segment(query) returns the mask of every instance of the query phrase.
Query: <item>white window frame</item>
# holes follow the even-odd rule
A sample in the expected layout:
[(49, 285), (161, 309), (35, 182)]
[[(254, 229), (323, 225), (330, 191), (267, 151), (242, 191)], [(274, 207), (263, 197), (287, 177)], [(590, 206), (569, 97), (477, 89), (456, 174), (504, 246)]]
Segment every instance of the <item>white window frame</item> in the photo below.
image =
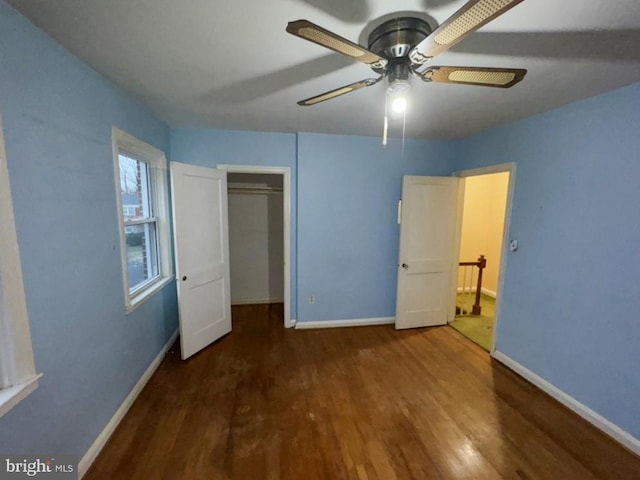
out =
[(24, 290), (24, 285), (15, 224), (2, 127), (2, 120), (0, 116), (0, 226), (0, 297), (0, 417), (6, 413), (37, 388), (40, 375), (36, 373)]
[[(167, 162), (164, 152), (113, 126), (112, 131), (112, 145), (119, 231), (121, 250), (122, 271), (125, 301), (125, 312), (129, 313), (139, 306), (174, 279), (170, 237), (167, 170)], [(142, 285), (130, 293), (125, 228), (126, 224), (124, 219), (120, 180), (119, 156), (121, 152), (149, 165), (149, 182), (153, 213), (156, 219), (156, 232), (158, 247), (158, 276)]]

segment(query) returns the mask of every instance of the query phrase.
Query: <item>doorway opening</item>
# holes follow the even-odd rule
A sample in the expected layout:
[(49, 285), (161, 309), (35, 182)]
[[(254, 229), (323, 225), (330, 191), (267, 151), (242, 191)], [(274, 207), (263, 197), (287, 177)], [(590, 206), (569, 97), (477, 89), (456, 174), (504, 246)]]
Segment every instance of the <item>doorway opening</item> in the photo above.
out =
[(268, 167), (221, 165), (217, 168), (227, 171), (231, 304), (234, 317), (251, 317), (251, 312), (258, 314), (266, 313), (271, 317), (278, 317), (285, 327), (291, 327), (290, 312), (290, 273), (289, 268), (290, 246), (290, 182), (289, 167)]
[(459, 257), (455, 298), (455, 314), (449, 325), (490, 353), (495, 349), (495, 336), (502, 281), (502, 275), (507, 244), (508, 221), (514, 173), (514, 164), (506, 164), (493, 167), (460, 172), (455, 175), (462, 177), (461, 200), (459, 250)]

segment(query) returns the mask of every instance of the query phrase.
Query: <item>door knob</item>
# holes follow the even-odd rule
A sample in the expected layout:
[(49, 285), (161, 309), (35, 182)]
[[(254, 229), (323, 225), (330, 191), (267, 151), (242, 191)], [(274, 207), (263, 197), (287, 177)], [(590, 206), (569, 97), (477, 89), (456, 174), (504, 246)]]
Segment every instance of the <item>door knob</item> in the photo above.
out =
[(403, 269), (407, 270), (408, 268), (408, 264), (404, 263), (403, 262), (402, 267)]

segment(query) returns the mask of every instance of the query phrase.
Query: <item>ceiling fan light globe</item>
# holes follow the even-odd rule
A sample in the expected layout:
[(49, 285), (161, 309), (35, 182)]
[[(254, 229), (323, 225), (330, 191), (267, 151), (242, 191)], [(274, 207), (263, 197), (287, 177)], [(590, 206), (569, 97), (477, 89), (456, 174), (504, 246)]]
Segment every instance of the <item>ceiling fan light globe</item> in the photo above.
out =
[(403, 96), (399, 96), (401, 97), (394, 98), (391, 102), (391, 108), (394, 113), (400, 114), (405, 112), (408, 104), (407, 99)]
[(410, 84), (408, 80), (402, 79), (395, 79), (388, 85), (387, 91), (389, 95), (397, 95), (402, 94), (406, 92), (410, 89)]

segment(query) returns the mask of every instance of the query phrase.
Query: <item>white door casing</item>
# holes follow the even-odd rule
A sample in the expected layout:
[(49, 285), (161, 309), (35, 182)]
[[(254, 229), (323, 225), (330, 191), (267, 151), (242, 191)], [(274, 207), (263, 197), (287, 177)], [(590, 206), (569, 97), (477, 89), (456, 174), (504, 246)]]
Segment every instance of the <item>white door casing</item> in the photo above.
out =
[(456, 229), (457, 221), (459, 178), (449, 177), (403, 176), (399, 259), (397, 289), (396, 328), (401, 329), (440, 325), (446, 325), (451, 290), (457, 258), (456, 253)]
[[(515, 185), (515, 179), (517, 166), (515, 162), (509, 162), (501, 164), (487, 166), (455, 172), (455, 176), (461, 178), (463, 187), (466, 178), (474, 176), (491, 174), (503, 172), (509, 172), (509, 180), (504, 220), (501, 257), (496, 294), (497, 301), (495, 307), (491, 347), (489, 352), (493, 357), (496, 352), (496, 339), (501, 317), (502, 293), (504, 286), (504, 282), (507, 262), (509, 258), (509, 251), (510, 225)], [(464, 190), (460, 198), (460, 205), (459, 222), (461, 227), (462, 219), (462, 214), (464, 199)], [(455, 293), (456, 289), (454, 284), (453, 300), (451, 304), (455, 310)], [(461, 238), (461, 231), (457, 234)]]
[(178, 304), (182, 359), (187, 358), (231, 331), (230, 283), (228, 239), (227, 194), (226, 173), (219, 170), (175, 162), (171, 162), (171, 181)]
[(230, 173), (276, 174), (283, 176), (283, 222), (284, 280), (284, 327), (289, 328), (294, 326), (296, 322), (291, 317), (291, 269), (293, 264), (291, 254), (291, 167), (286, 167), (247, 165), (218, 164), (217, 169)]

